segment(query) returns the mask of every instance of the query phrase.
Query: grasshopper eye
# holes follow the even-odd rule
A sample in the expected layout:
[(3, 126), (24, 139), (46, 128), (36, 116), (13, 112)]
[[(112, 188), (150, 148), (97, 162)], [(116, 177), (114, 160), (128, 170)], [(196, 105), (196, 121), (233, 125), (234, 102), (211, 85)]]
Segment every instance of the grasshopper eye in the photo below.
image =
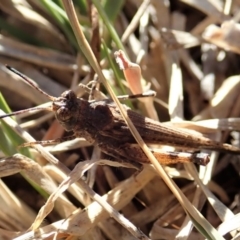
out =
[(62, 107), (58, 109), (57, 114), (58, 112), (58, 117), (60, 121), (65, 122), (69, 120), (72, 116), (70, 112), (68, 111), (70, 110), (64, 107)]

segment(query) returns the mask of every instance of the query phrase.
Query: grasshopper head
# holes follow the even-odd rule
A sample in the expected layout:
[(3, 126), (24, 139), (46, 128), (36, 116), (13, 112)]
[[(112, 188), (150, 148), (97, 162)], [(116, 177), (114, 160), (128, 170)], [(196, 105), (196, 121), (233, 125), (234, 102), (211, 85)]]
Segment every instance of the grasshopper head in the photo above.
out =
[(78, 119), (78, 99), (74, 92), (70, 90), (63, 92), (60, 97), (55, 98), (52, 104), (52, 108), (55, 113), (55, 115), (57, 119), (64, 128), (66, 131), (70, 131), (74, 129), (77, 123)]

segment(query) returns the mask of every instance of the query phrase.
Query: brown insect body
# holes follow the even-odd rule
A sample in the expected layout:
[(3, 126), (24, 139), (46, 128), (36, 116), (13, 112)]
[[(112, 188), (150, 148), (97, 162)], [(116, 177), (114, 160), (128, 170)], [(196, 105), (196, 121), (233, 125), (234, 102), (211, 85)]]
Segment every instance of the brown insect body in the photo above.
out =
[[(55, 97), (51, 96), (35, 85), (29, 78), (10, 66), (5, 66), (12, 72), (20, 77), (31, 86), (52, 101), (52, 108), (41, 107), (37, 107), (7, 114), (0, 117), (0, 119), (11, 116), (21, 114), (25, 112), (40, 110), (47, 110), (54, 111), (57, 119), (66, 131), (72, 131), (75, 135), (65, 138), (52, 140), (31, 142), (22, 144), (22, 147), (32, 146), (34, 144), (53, 144), (68, 140), (77, 137), (83, 137), (88, 141), (92, 143), (96, 142), (102, 151), (108, 155), (120, 160), (129, 161), (135, 164), (142, 163), (149, 163), (149, 160), (137, 143), (114, 102), (110, 100), (88, 101), (77, 97), (73, 91), (66, 91), (59, 97)], [(194, 150), (207, 149), (227, 152), (231, 153), (240, 154), (240, 149), (228, 144), (216, 142), (199, 134), (193, 134), (188, 131), (173, 127), (168, 126), (141, 115), (131, 110), (127, 106), (123, 105), (129, 117), (147, 145), (159, 144), (177, 147), (181, 150), (187, 149)], [(172, 152), (159, 149), (152, 152), (158, 161), (162, 164), (187, 163), (192, 162), (202, 165), (206, 165), (209, 161), (209, 155), (205, 153)], [(137, 94), (135, 97), (143, 97), (148, 95)], [(134, 96), (130, 96), (132, 99)]]
[[(56, 117), (66, 131), (73, 131), (76, 137), (84, 137), (90, 142), (96, 142), (103, 152), (116, 158), (124, 159), (130, 161), (144, 163), (149, 163), (148, 159), (136, 142), (115, 104), (111, 100), (89, 101), (76, 97), (75, 93), (71, 91), (67, 91), (53, 101), (53, 108)], [(124, 105), (128, 115), (143, 139), (148, 144), (160, 144), (172, 146), (180, 148), (201, 149), (207, 149), (227, 152), (232, 153), (240, 153), (240, 149), (230, 145), (216, 142), (202, 136), (194, 135), (186, 131), (166, 126), (158, 122), (143, 116), (133, 111)], [(198, 155), (193, 155), (192, 161), (194, 162)], [(172, 153), (171, 152), (173, 161), (176, 157), (176, 154)], [(205, 165), (208, 162), (204, 162), (199, 164)]]

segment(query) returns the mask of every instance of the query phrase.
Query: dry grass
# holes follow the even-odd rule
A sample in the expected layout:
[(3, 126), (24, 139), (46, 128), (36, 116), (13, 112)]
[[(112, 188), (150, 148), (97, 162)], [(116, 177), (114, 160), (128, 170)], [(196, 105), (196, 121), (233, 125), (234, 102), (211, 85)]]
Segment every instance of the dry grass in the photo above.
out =
[[(84, 42), (84, 38), (74, 19), (67, 0), (60, 1), (0, 0), (0, 91), (13, 111), (43, 104), (49, 107), (48, 99), (12, 74), (5, 67), (6, 63), (33, 79), (40, 88), (54, 96), (58, 96), (64, 91), (71, 88), (81, 97), (88, 97), (85, 91), (79, 83), (86, 84), (93, 79), (95, 71), (104, 85), (99, 88), (115, 100), (112, 89), (118, 94), (129, 93), (128, 86), (121, 71), (115, 65), (113, 53), (119, 49), (124, 50), (131, 60), (139, 65), (142, 71), (142, 87), (145, 91), (150, 83), (157, 95), (153, 102), (149, 100), (130, 103), (131, 107), (145, 115), (163, 122), (169, 121), (169, 125), (195, 130), (215, 140), (239, 146), (240, 114), (240, 71), (239, 44), (240, 28), (239, 21), (240, 1), (222, 0), (208, 1), (173, 0), (169, 1), (149, 0), (104, 1), (105, 5), (102, 9), (97, 0), (92, 0), (93, 5), (84, 5), (85, 1), (75, 1), (75, 9), (84, 34), (89, 41), (97, 61), (93, 59)], [(31, 149), (21, 149), (21, 154), (16, 154), (18, 145), (25, 141), (53, 139), (61, 137), (65, 134), (51, 112), (27, 113), (17, 116), (17, 123), (10, 118), (6, 119), (8, 126), (2, 121), (0, 132), (0, 225), (0, 239), (85, 239), (239, 239), (239, 196), (239, 157), (216, 152), (209, 152), (212, 161), (205, 167), (196, 167), (191, 164), (181, 164), (169, 166), (145, 166), (142, 172), (137, 171), (128, 164), (120, 161), (114, 162), (102, 158), (100, 150), (82, 138), (52, 146), (43, 147), (38, 144)], [(9, 110), (1, 98), (0, 108), (5, 112)], [(103, 70), (104, 76), (99, 71), (97, 60)], [(140, 145), (144, 148), (144, 144), (138, 138)], [(91, 18), (89, 12), (84, 7), (91, 9)]]

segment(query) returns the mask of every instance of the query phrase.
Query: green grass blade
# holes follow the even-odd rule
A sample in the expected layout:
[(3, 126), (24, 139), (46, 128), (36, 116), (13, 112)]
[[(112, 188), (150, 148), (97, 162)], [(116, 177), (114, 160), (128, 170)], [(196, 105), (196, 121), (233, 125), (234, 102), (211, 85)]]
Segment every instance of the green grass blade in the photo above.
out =
[[(120, 88), (119, 90), (113, 89), (115, 90), (115, 94), (118, 95), (127, 94), (126, 90), (121, 80), (122, 79), (124, 78), (122, 72), (119, 68), (116, 62), (114, 62), (111, 55), (110, 56), (110, 51), (103, 39), (102, 42), (102, 50), (105, 57), (107, 58), (111, 68), (113, 71), (115, 75), (117, 83)], [(133, 108), (131, 101), (126, 101), (126, 103), (129, 107)], [(119, 91), (120, 89), (121, 91), (121, 92)]]
[(74, 35), (68, 19), (66, 14), (64, 10), (58, 5), (54, 2), (50, 0), (41, 0), (42, 5), (43, 5), (48, 12), (56, 21), (59, 25), (59, 26), (62, 30), (70, 42), (71, 44), (75, 49), (75, 50), (79, 49), (78, 46), (76, 39)]
[(104, 4), (103, 2), (103, 7), (105, 12), (108, 17), (108, 18), (111, 22), (115, 22), (116, 19), (119, 14), (120, 13), (125, 2), (125, 0), (120, 0), (116, 1), (110, 0), (105, 0)]
[(86, 0), (73, 0), (74, 5), (79, 9), (80, 14), (85, 15), (87, 15), (87, 4)]
[[(31, 158), (31, 155), (28, 149), (26, 148), (24, 148), (17, 150), (17, 147), (23, 143), (24, 143), (24, 140), (17, 134), (5, 123), (1, 120), (0, 137), (0, 149), (8, 156), (10, 156), (18, 152), (22, 153), (22, 154), (27, 156)], [(11, 111), (4, 98), (0, 92), (0, 107), (4, 112), (8, 113), (12, 112)]]
[[(24, 140), (9, 127), (4, 121), (0, 120), (0, 148), (3, 153), (7, 156), (11, 156), (18, 152), (32, 159), (32, 157), (28, 149), (29, 148), (25, 148), (17, 149), (17, 148), (20, 144), (24, 143)], [(23, 175), (28, 182), (46, 199), (49, 195), (41, 188), (34, 182), (23, 174)], [(1, 93), (0, 94), (0, 109), (7, 113), (10, 113), (11, 111), (9, 107)]]
[(124, 47), (118, 35), (109, 18), (103, 8), (99, 0), (92, 0), (92, 1), (97, 9), (99, 14), (101, 17), (108, 30), (108, 32), (110, 35), (112, 39), (115, 43), (118, 49), (122, 49), (125, 53), (126, 52)]

